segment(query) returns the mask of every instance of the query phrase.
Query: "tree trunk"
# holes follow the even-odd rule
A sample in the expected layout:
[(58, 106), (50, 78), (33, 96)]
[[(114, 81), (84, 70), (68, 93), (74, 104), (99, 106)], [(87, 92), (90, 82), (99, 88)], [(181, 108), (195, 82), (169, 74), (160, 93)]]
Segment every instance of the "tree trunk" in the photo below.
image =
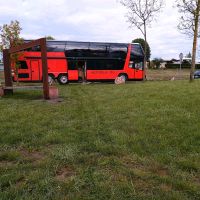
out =
[(195, 18), (195, 28), (193, 42), (192, 57), (192, 63), (190, 73), (190, 82), (192, 82), (194, 78), (194, 74), (196, 61), (196, 57), (197, 45), (198, 32), (199, 26), (199, 18), (200, 4), (200, 0), (198, 0), (198, 3), (195, 15), (196, 15)]
[(147, 50), (147, 37), (146, 28), (146, 24), (144, 21), (144, 38), (145, 42), (144, 57), (144, 66), (143, 77), (143, 81), (147, 80), (146, 79), (146, 75), (147, 63), (147, 56), (146, 58)]

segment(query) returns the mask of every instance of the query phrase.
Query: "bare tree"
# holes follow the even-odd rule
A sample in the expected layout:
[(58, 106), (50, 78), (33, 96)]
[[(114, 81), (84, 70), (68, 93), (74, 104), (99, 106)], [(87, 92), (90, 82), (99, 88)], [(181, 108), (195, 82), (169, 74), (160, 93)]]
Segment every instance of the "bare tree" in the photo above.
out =
[[(159, 12), (163, 6), (163, 0), (120, 0), (121, 4), (127, 8), (128, 10), (127, 16), (129, 23), (130, 21), (131, 26), (133, 26), (140, 30), (143, 36), (144, 36), (145, 43), (146, 45), (147, 43), (147, 28), (155, 18), (155, 14)], [(147, 50), (147, 46), (145, 45), (145, 50), (144, 48), (145, 54), (145, 58), (144, 75), (143, 79), (145, 78), (146, 62), (147, 61), (146, 54)]]
[(179, 10), (179, 11), (182, 15), (180, 19), (180, 24), (179, 22), (178, 28), (182, 33), (187, 35), (191, 37), (193, 37), (193, 41), (192, 58), (192, 63), (190, 73), (190, 81), (193, 81), (194, 77), (195, 66), (196, 60), (197, 43), (197, 39), (199, 35), (199, 25), (200, 7), (200, 0), (177, 0), (177, 6)]

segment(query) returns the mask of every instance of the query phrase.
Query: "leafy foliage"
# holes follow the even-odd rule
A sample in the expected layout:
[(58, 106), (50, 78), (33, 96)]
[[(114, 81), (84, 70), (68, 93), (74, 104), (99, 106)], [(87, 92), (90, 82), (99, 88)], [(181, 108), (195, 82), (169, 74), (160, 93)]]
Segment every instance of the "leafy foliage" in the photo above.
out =
[(21, 39), (20, 37), (20, 33), (22, 29), (20, 26), (20, 25), (19, 21), (15, 20), (17, 21), (11, 21), (11, 23), (9, 24), (5, 24), (2, 26), (0, 26), (0, 39), (1, 37), (0, 46), (0, 50), (2, 51), (4, 49), (9, 49), (10, 47), (14, 47), (21, 44), (23, 41), (22, 37)]
[[(11, 21), (11, 23), (9, 24), (4, 24), (4, 25), (0, 27), (0, 40), (1, 38), (0, 45), (0, 50), (2, 53), (3, 49), (9, 49), (9, 48), (17, 46), (23, 43), (23, 39), (21, 38), (20, 37), (20, 33), (22, 29), (20, 25), (19, 21), (15, 20), (16, 21)], [(15, 73), (18, 74), (18, 70), (19, 66), (18, 62), (17, 62), (22, 53), (13, 53), (15, 54), (11, 54), (10, 59), (11, 57), (11, 62), (15, 69)]]
[(160, 64), (164, 61), (162, 58), (154, 58), (151, 62), (152, 66), (156, 66), (154, 67), (159, 68)]
[[(147, 47), (146, 52), (146, 57), (147, 61), (149, 61), (151, 56), (151, 50), (149, 45), (147, 41), (146, 44), (146, 49)], [(145, 40), (141, 38), (136, 38), (138, 39), (135, 39), (131, 42), (136, 43), (142, 44), (141, 45), (144, 50), (145, 48)]]
[(56, 39), (52, 36), (49, 35), (44, 37), (48, 40), (54, 40)]

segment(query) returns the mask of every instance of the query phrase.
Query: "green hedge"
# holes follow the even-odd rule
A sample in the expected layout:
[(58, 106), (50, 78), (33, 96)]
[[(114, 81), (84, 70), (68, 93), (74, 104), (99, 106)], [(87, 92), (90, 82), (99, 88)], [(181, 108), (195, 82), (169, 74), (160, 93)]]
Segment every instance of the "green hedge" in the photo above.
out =
[[(166, 64), (166, 68), (169, 69), (175, 69), (180, 68), (180, 64)], [(187, 69), (188, 67), (188, 69), (192, 66), (187, 64), (182, 64), (182, 68), (183, 68)], [(196, 64), (196, 69), (200, 69), (200, 64)]]

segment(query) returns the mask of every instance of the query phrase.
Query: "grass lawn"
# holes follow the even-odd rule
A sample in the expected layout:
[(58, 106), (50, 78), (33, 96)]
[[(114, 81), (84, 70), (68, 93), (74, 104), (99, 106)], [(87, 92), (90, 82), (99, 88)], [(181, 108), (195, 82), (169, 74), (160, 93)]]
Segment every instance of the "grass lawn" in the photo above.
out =
[(122, 200), (126, 199), (145, 200), (173, 200), (200, 199), (200, 125), (199, 121), (200, 109), (199, 88), (200, 84), (198, 80), (191, 84), (187, 81), (181, 81), (133, 83), (117, 86), (113, 84), (94, 84), (86, 85), (72, 84), (65, 86), (59, 86), (59, 91), (63, 101), (59, 103), (51, 103), (41, 100), (41, 91), (17, 91), (14, 96), (0, 98), (0, 188), (0, 200), (18, 199), (22, 200), (33, 199), (37, 200), (52, 199), (76, 200), (80, 199), (97, 200)]
[(150, 80), (171, 80), (173, 78), (176, 80), (189, 80), (190, 73), (190, 69), (182, 69), (181, 71), (178, 69), (164, 69), (166, 70), (158, 69), (148, 69), (147, 72), (147, 79)]

